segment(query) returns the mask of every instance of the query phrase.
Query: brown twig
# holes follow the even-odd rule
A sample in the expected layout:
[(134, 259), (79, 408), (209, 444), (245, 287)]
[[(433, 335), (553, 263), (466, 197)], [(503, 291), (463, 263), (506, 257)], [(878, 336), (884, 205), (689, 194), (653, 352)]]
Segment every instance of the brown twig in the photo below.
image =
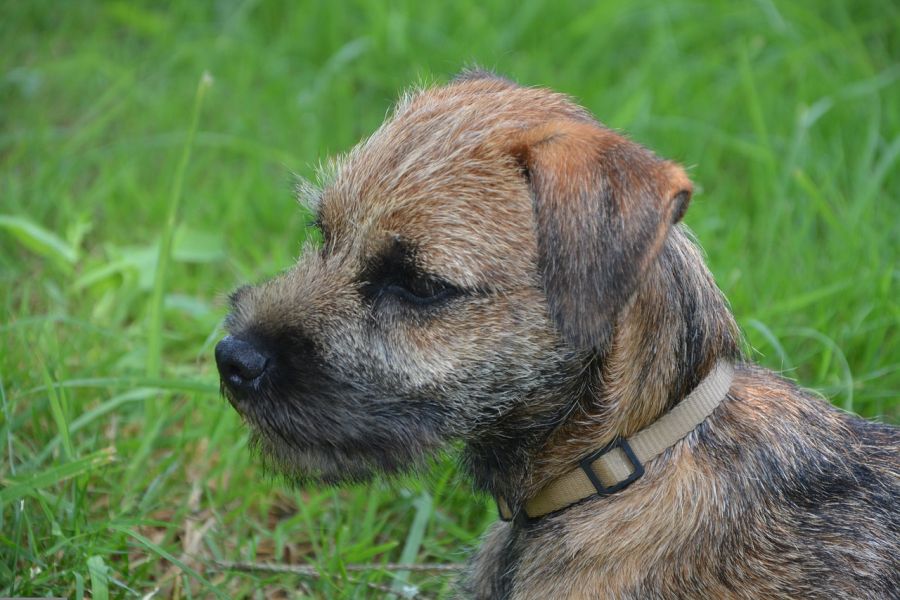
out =
[[(316, 567), (309, 565), (293, 565), (274, 563), (257, 563), (215, 560), (213, 564), (217, 569), (245, 572), (255, 572), (286, 573), (320, 579), (322, 575)], [(345, 565), (344, 570), (350, 572), (363, 572), (376, 570), (445, 573), (455, 573), (462, 569), (464, 565), (457, 563), (420, 563), (416, 564), (387, 563), (383, 564), (355, 564)], [(371, 582), (364, 582), (369, 588), (394, 595), (398, 592), (389, 586)], [(422, 600), (427, 600), (427, 596), (417, 592), (413, 597)], [(356, 584), (361, 582), (352, 578), (347, 578), (351, 582)]]
[[(460, 571), (465, 565), (458, 563), (418, 563), (414, 564), (392, 563), (383, 564), (350, 564), (343, 567), (347, 572), (363, 572), (376, 570), (444, 573), (454, 573)], [(221, 569), (249, 572), (254, 571), (289, 573), (319, 577), (320, 573), (316, 567), (309, 565), (289, 565), (277, 563), (257, 563), (226, 561), (214, 561), (215, 566)]]

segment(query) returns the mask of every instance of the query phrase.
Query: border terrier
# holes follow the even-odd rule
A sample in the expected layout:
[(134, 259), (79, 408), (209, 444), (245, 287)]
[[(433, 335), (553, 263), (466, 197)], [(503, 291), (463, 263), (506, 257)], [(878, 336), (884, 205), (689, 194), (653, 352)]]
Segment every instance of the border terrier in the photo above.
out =
[(306, 247), (296, 266), (268, 282), (236, 290), (216, 357), (226, 397), (248, 423), (265, 462), (296, 481), (353, 482), (415, 468), (456, 440), (462, 440), (461, 464), (478, 490), (496, 498), (501, 519), (491, 528), (458, 586), (462, 596), (480, 598), (899, 598), (900, 588), (900, 430), (854, 417), (742, 358), (736, 323), (682, 220), (693, 188), (683, 169), (609, 129), (564, 95), (523, 86), (487, 72), (468, 71), (444, 86), (410, 92), (376, 133), (327, 168), (321, 186), (301, 185), (322, 233), (322, 245)]

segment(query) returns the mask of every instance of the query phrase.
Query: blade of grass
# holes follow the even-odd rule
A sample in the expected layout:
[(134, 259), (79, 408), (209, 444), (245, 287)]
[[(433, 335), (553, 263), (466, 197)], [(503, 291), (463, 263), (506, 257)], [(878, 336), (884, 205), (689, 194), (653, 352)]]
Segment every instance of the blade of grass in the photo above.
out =
[[(206, 93), (212, 83), (212, 78), (207, 72), (201, 76), (195, 96), (191, 120), (186, 141), (175, 174), (172, 190), (169, 200), (166, 220), (164, 224), (158, 250), (158, 256), (150, 305), (147, 332), (147, 352), (146, 373), (149, 378), (156, 378), (160, 375), (162, 358), (162, 322), (163, 304), (168, 266), (170, 260), (173, 240), (178, 218), (186, 171), (198, 126), (200, 113)], [(147, 405), (154, 406), (154, 402)]]
[(87, 563), (91, 581), (91, 588), (92, 600), (108, 600), (109, 596), (108, 585), (108, 568), (101, 556), (97, 555), (88, 558)]
[(75, 580), (75, 594), (74, 596), (75, 600), (83, 600), (85, 587), (84, 586), (84, 579), (81, 573), (73, 572), (73, 576)]
[[(68, 432), (70, 436), (78, 431), (126, 404), (132, 402), (142, 401), (158, 392), (153, 389), (139, 388), (115, 396), (93, 408), (83, 413), (69, 423)], [(61, 436), (57, 435), (47, 443), (43, 449), (35, 457), (32, 462), (41, 463), (54, 451), (61, 441)]]
[(68, 244), (54, 233), (26, 218), (10, 215), (0, 215), (0, 229), (6, 230), (10, 234), (19, 240), (21, 244), (42, 257), (49, 259), (62, 268), (69, 269), (78, 259), (78, 250)]
[(51, 467), (39, 473), (32, 473), (20, 480), (16, 479), (6, 479), (2, 481), (4, 487), (0, 492), (0, 504), (6, 504), (32, 494), (41, 489), (90, 471), (94, 469), (112, 463), (115, 457), (115, 448), (110, 447), (95, 452), (73, 461)]
[[(399, 562), (403, 564), (411, 564), (415, 563), (423, 541), (427, 525), (433, 513), (433, 505), (431, 497), (427, 492), (423, 492), (413, 503), (416, 508), (416, 513), (409, 531), (406, 540)], [(394, 582), (390, 588), (403, 597), (416, 596), (417, 589), (408, 583), (410, 573), (409, 569), (397, 572)]]
[[(15, 477), (16, 471), (14, 456), (14, 451), (12, 425), (12, 414), (9, 408), (5, 389), (2, 376), (0, 376), (0, 406), (3, 412), (3, 423), (2, 432), (5, 434), (9, 465), (9, 472)], [(2, 526), (2, 517), (0, 517), (0, 526)]]
[(69, 427), (66, 417), (66, 412), (64, 408), (64, 397), (60, 390), (56, 387), (48, 370), (44, 364), (41, 368), (43, 380), (48, 392), (49, 401), (52, 415), (57, 427), (62, 444), (64, 455), (67, 460), (72, 460), (75, 456), (75, 451), (71, 439)]
[[(187, 379), (168, 379), (133, 377), (110, 377), (106, 378), (91, 378), (63, 380), (54, 384), (57, 388), (144, 388), (186, 393), (219, 394), (218, 386)], [(47, 391), (47, 386), (43, 385), (31, 388), (22, 392), (23, 396), (31, 395)]]

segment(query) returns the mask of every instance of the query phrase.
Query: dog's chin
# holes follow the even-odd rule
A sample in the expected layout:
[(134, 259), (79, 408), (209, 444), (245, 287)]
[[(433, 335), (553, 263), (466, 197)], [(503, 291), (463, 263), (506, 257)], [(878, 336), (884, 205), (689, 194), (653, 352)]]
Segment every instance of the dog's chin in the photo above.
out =
[(273, 442), (267, 434), (254, 427), (251, 431), (250, 446), (259, 457), (265, 470), (270, 474), (282, 477), (293, 485), (304, 486), (321, 484), (330, 485), (337, 485), (366, 482), (385, 471), (369, 463), (364, 457), (354, 458), (350, 456), (342, 455), (331, 450), (308, 446), (303, 447), (287, 446), (282, 442)]
[(270, 474), (282, 477), (294, 485), (335, 485), (367, 482), (376, 477), (388, 477), (422, 470), (445, 446), (445, 437), (436, 429), (423, 427), (422, 420), (412, 418), (393, 420), (389, 423), (369, 412), (362, 414), (346, 414), (337, 427), (335, 422), (330, 422), (331, 428), (327, 428), (310, 414), (302, 418), (287, 411), (262, 412), (225, 392), (225, 396), (240, 415), (250, 430), (250, 447), (260, 458), (263, 466)]
[(423, 448), (415, 454), (399, 447), (396, 452), (382, 452), (375, 456), (369, 454), (362, 448), (357, 451), (349, 451), (311, 445), (298, 446), (272, 440), (269, 434), (257, 428), (251, 427), (250, 447), (260, 458), (265, 471), (283, 479), (296, 486), (329, 485), (335, 486), (368, 482), (375, 478), (385, 478), (422, 470), (439, 451), (437, 446), (427, 449)]

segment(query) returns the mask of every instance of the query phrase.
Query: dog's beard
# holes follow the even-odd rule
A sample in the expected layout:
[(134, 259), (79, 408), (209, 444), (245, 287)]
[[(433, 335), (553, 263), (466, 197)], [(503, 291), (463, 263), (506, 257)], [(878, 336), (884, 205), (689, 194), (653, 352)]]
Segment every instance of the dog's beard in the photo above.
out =
[(381, 475), (393, 475), (417, 470), (425, 466), (444, 449), (455, 433), (450, 426), (455, 420), (431, 402), (425, 407), (421, 401), (363, 399), (357, 396), (357, 392), (347, 390), (346, 395), (333, 395), (275, 398), (271, 393), (263, 392), (250, 400), (237, 400), (226, 393), (229, 400), (249, 426), (251, 432), (250, 445), (261, 458), (265, 469), (298, 485), (313, 483), (335, 484), (364, 482)]
[(395, 452), (390, 455), (382, 454), (377, 461), (366, 455), (364, 449), (357, 453), (350, 453), (332, 448), (311, 446), (302, 449), (286, 447), (283, 443), (274, 443), (267, 434), (256, 428), (251, 429), (250, 446), (260, 458), (264, 469), (269, 473), (282, 477), (292, 484), (299, 486), (315, 484), (337, 485), (366, 482), (377, 476), (388, 476), (420, 470), (439, 452), (441, 445), (423, 450), (419, 453), (405, 452)]

